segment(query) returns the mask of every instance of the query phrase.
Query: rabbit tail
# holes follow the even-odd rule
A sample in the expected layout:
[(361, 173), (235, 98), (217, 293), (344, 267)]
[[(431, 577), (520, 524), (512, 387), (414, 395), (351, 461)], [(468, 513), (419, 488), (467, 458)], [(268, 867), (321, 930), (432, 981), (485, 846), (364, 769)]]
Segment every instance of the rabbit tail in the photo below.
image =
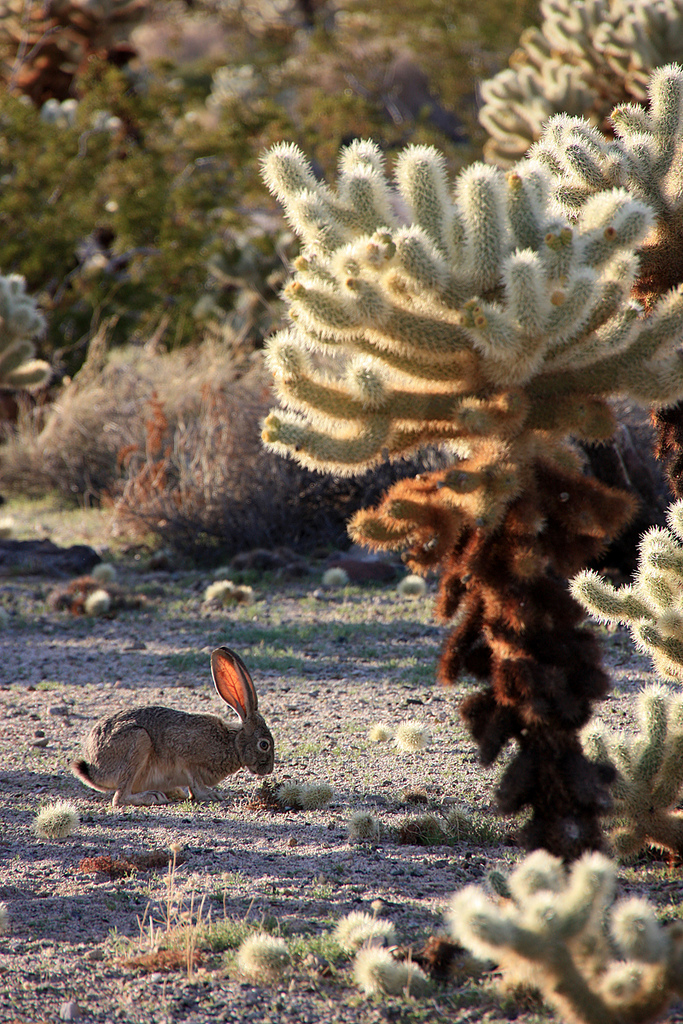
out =
[(109, 792), (110, 788), (103, 786), (94, 780), (90, 774), (90, 765), (84, 760), (70, 762), (71, 771), (82, 783), (91, 788), (100, 792)]

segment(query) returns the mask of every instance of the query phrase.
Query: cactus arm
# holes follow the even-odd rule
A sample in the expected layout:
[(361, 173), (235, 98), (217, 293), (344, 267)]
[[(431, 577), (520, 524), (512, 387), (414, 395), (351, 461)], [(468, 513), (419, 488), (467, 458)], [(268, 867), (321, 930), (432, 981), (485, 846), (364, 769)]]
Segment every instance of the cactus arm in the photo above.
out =
[[(633, 1024), (656, 1019), (680, 991), (683, 983), (682, 931), (680, 923), (660, 925), (653, 907), (645, 900), (627, 899), (614, 902), (614, 865), (599, 854), (578, 860), (559, 887), (543, 886), (535, 892), (520, 892), (513, 876), (525, 871), (525, 861), (516, 868), (508, 882), (510, 898), (500, 903), (489, 899), (480, 886), (469, 886), (453, 897), (447, 919), (451, 934), (476, 956), (497, 963), (508, 984), (534, 984), (561, 1019), (576, 1024)], [(572, 917), (571, 906), (582, 907), (578, 917)], [(571, 918), (573, 927), (567, 931), (566, 924)]]
[(570, 586), (571, 593), (579, 603), (599, 621), (614, 623), (628, 623), (645, 619), (651, 620), (653, 616), (651, 608), (628, 586), (616, 588), (593, 570), (584, 570), (572, 579)]

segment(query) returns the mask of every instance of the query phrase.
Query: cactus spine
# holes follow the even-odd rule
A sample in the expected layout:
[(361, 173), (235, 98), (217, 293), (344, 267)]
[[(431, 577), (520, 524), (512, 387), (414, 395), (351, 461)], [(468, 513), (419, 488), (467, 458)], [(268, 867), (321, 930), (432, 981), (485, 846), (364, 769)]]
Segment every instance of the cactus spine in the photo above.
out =
[(683, 697), (660, 685), (647, 687), (638, 697), (639, 734), (631, 735), (593, 727), (584, 736), (584, 747), (591, 756), (604, 763), (611, 763), (618, 772), (612, 791), (613, 798), (611, 843), (618, 856), (630, 857), (649, 845), (667, 850), (675, 857), (683, 852), (683, 813), (674, 809), (680, 800), (683, 783)]
[(559, 860), (540, 850), (521, 861), (507, 879), (511, 898), (493, 902), (480, 886), (469, 886), (457, 893), (450, 904), (449, 922), (452, 935), (476, 956), (495, 962), (509, 983), (539, 989), (545, 1000), (557, 1011), (560, 1019), (571, 1024), (636, 1024), (657, 1019), (675, 997), (683, 995), (683, 924), (660, 925), (654, 907), (644, 899), (632, 898), (614, 902), (615, 866), (599, 853), (584, 855), (567, 874)]
[(35, 348), (31, 339), (42, 329), (44, 321), (34, 301), (26, 292), (24, 278), (17, 275), (0, 276), (0, 388), (33, 389), (46, 382), (50, 375), (49, 363), (34, 358)]
[(678, 0), (572, 0), (542, 0), (540, 5), (541, 27), (526, 29), (508, 67), (481, 86), (482, 106), (479, 119), (490, 137), (485, 147), (486, 159), (506, 167), (523, 156), (531, 144), (541, 136), (544, 123), (554, 114), (562, 113), (584, 117), (595, 127), (608, 128), (608, 115), (618, 102), (645, 100), (648, 77), (658, 67), (683, 58), (683, 3)]

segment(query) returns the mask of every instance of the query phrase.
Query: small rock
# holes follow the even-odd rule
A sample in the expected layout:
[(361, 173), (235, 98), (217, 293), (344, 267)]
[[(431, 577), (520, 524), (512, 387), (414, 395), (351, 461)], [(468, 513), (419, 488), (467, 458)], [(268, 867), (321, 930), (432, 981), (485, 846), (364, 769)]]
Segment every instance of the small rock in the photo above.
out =
[(36, 729), (34, 733), (34, 738), (37, 738), (36, 739), (45, 737), (45, 732), (41, 729)]
[(49, 741), (48, 738), (43, 736), (34, 740), (32, 746), (39, 748), (43, 748), (47, 747)]
[(139, 639), (132, 639), (124, 648), (125, 651), (146, 650), (147, 646), (145, 642)]
[(98, 947), (95, 947), (87, 952), (85, 955), (85, 959), (92, 962), (100, 962), (104, 960), (104, 953), (102, 949)]
[(80, 1009), (77, 1003), (73, 1001), (69, 1001), (62, 1004), (61, 1003), (59, 1015), (61, 1020), (68, 1021), (76, 1021), (80, 1019), (81, 1015)]
[(159, 972), (155, 972), (150, 975), (150, 979), (149, 979), (151, 983), (158, 983), (162, 981), (163, 975)]
[(291, 848), (297, 846), (297, 839), (294, 837), (290, 837), (290, 838), (287, 843), (287, 846)]
[(58, 705), (51, 705), (48, 709), (48, 714), (54, 716), (68, 717), (70, 711), (69, 707), (65, 704), (60, 704)]

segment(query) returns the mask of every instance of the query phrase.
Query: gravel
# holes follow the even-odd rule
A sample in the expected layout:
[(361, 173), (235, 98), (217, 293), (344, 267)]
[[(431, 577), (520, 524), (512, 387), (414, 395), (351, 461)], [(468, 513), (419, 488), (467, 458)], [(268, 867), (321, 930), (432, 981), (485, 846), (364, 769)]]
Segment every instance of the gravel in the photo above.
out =
[[(500, 768), (484, 772), (458, 717), (458, 703), (472, 681), (449, 691), (434, 687), (435, 666), (444, 631), (432, 621), (433, 592), (410, 602), (391, 589), (353, 588), (313, 597), (318, 582), (289, 584), (255, 582), (256, 604), (209, 612), (200, 604), (205, 578), (199, 573), (146, 573), (129, 568), (118, 576), (123, 587), (150, 595), (143, 610), (122, 612), (115, 618), (86, 619), (46, 610), (50, 583), (16, 576), (3, 585), (1, 602), (10, 613), (8, 626), (0, 631), (0, 805), (0, 899), (8, 906), (9, 930), (0, 939), (0, 1022), (187, 1022), (231, 1021), (288, 1024), (442, 1020), (501, 1022), (547, 1020), (545, 1011), (498, 1001), (490, 975), (439, 986), (423, 999), (367, 999), (353, 986), (349, 958), (332, 956), (325, 942), (336, 920), (353, 909), (378, 913), (394, 922), (401, 946), (416, 948), (440, 928), (450, 893), (464, 884), (483, 881), (491, 868), (507, 869), (519, 855), (508, 835), (513, 823), (499, 821), (492, 809), (492, 791)], [(67, 770), (95, 719), (139, 703), (160, 703), (191, 712), (221, 712), (209, 678), (209, 652), (224, 643), (238, 650), (251, 670), (278, 749), (273, 782), (328, 782), (335, 792), (328, 807), (311, 811), (276, 811), (258, 796), (260, 781), (242, 771), (220, 784), (221, 802), (112, 810), (106, 797), (85, 789)], [(153, 957), (145, 968), (128, 963), (155, 950), (150, 919), (163, 946), (169, 917), (184, 951), (193, 940), (189, 908), (222, 935), (261, 926), (283, 936), (292, 949), (292, 965), (278, 982), (259, 985), (239, 974), (232, 948), (205, 948), (189, 974), (186, 962), (169, 971)], [(634, 694), (652, 674), (647, 660), (633, 653), (628, 637), (619, 631), (604, 638), (616, 690), (599, 711), (611, 724), (630, 724)], [(430, 811), (441, 819), (454, 804), (467, 807), (482, 827), (478, 840), (424, 847), (400, 844), (396, 831), (406, 816)], [(77, 829), (63, 841), (40, 840), (31, 829), (39, 808), (58, 799), (72, 801), (80, 817)], [(625, 873), (623, 884), (663, 903), (679, 900), (680, 879), (646, 858), (635, 877)], [(432, 737), (427, 750), (408, 753), (368, 739), (369, 728), (380, 721), (393, 729), (406, 720), (422, 723)], [(384, 831), (378, 842), (351, 843), (347, 820), (360, 809), (375, 814)], [(142, 865), (122, 878), (80, 870), (83, 858), (108, 857)], [(170, 882), (167, 864), (175, 848), (177, 863)]]

